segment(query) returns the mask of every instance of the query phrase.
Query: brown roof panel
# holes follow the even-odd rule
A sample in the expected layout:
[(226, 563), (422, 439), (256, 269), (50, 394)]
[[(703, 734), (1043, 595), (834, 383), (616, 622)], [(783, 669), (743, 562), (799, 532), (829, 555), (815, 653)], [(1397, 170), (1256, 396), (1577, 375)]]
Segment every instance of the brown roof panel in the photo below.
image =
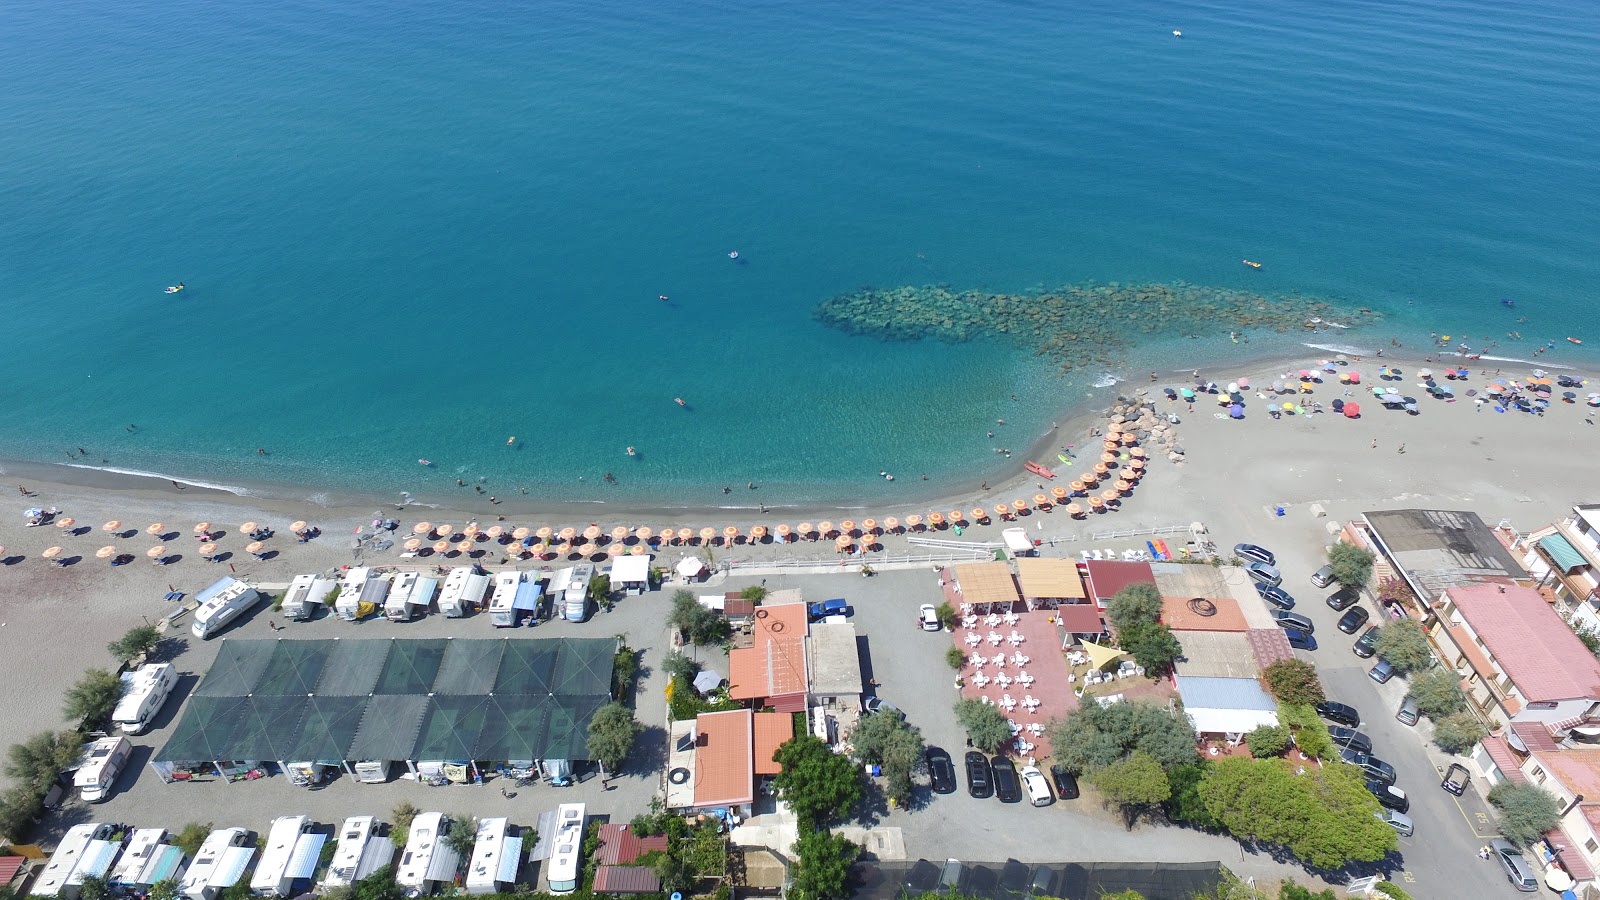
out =
[(696, 718), (696, 734), (694, 804), (699, 807), (745, 804), (752, 802), (754, 789), (753, 766), (753, 733), (752, 714), (748, 709), (724, 712), (702, 713)]
[(1001, 562), (985, 562), (952, 565), (951, 570), (959, 587), (962, 600), (969, 603), (1013, 603), (1020, 599), (1009, 564)]
[(1020, 557), (1015, 560), (1018, 581), (1023, 596), (1027, 598), (1084, 599), (1087, 595), (1075, 561), (1065, 559), (1028, 557)]
[(597, 867), (593, 884), (593, 891), (598, 894), (658, 894), (662, 891), (660, 879), (652, 869), (640, 866), (602, 865)]
[(754, 735), (753, 744), (754, 772), (758, 775), (777, 775), (782, 768), (772, 758), (779, 747), (794, 737), (794, 719), (791, 713), (776, 712), (772, 713), (757, 712), (753, 717), (753, 727)]

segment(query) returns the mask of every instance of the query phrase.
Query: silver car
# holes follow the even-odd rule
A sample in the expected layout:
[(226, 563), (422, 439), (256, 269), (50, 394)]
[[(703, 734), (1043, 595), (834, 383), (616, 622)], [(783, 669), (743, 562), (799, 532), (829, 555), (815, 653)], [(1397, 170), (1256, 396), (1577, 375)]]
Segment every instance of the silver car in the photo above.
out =
[(1521, 851), (1504, 839), (1493, 839), (1489, 845), (1492, 856), (1498, 860), (1511, 883), (1521, 892), (1534, 892), (1538, 890), (1538, 883)]
[(1261, 562), (1250, 562), (1244, 568), (1248, 575), (1256, 582), (1270, 586), (1279, 586), (1282, 581), (1282, 575), (1275, 567)]
[(1325, 588), (1335, 581), (1331, 565), (1324, 565), (1311, 575), (1310, 581), (1316, 588)]
[(1406, 814), (1388, 809), (1381, 809), (1373, 815), (1393, 828), (1401, 835), (1411, 837), (1414, 833), (1414, 821)]

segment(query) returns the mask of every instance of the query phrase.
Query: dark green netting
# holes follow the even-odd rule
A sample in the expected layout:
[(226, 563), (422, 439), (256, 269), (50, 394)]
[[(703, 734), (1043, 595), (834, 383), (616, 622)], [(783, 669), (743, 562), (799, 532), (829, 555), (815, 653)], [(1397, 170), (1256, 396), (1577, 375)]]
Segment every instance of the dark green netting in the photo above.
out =
[(616, 648), (616, 639), (564, 639), (559, 642), (556, 667), (549, 691), (555, 694), (572, 696), (581, 695), (609, 694)]
[(256, 696), (248, 698), (237, 724), (238, 730), (232, 738), (234, 753), (225, 758), (243, 760), (272, 760), (287, 761), (288, 751), (292, 749), (300, 733), (300, 724), (308, 702), (306, 696)]
[(412, 759), (411, 752), (416, 744), (422, 721), (427, 712), (430, 698), (424, 695), (382, 695), (369, 698), (355, 736), (345, 758), (351, 760), (389, 760)]
[(433, 686), (433, 692), (438, 695), (465, 695), (482, 696), (494, 689), (501, 658), (507, 644), (507, 640), (457, 640), (450, 641), (446, 650)]
[(211, 762), (239, 759), (234, 754), (233, 739), (249, 698), (196, 696), (189, 699), (182, 718), (157, 758), (162, 761), (178, 763)]
[(494, 691), (496, 694), (545, 695), (550, 692), (561, 642), (549, 640), (517, 640), (507, 642)]
[(445, 639), (423, 640), (391, 640), (389, 654), (373, 692), (379, 694), (425, 694), (431, 691), (446, 647), (451, 642)]
[(289, 750), (285, 761), (315, 761), (336, 763), (347, 758), (346, 754), (354, 740), (369, 701), (368, 697), (342, 696), (318, 696), (308, 699), (298, 739)]
[(540, 698), (496, 695), (487, 699), (485, 717), (477, 748), (478, 758), (498, 760), (524, 760), (545, 758), (547, 719), (552, 704), (548, 696)]
[(384, 640), (356, 640), (345, 639), (334, 641), (325, 662), (314, 692), (321, 696), (364, 696), (373, 693), (389, 656), (391, 642)]
[(261, 674), (268, 665), (279, 641), (268, 640), (224, 640), (209, 670), (194, 692), (195, 697), (240, 697), (252, 692)]
[(282, 640), (277, 642), (277, 646), (268, 664), (250, 693), (259, 696), (288, 695), (302, 697), (313, 693), (320, 677), (326, 657), (334, 642), (330, 640)]
[(610, 699), (608, 695), (584, 698), (576, 697), (561, 698), (549, 705), (544, 738), (540, 752), (533, 755), (540, 758), (588, 759), (588, 726), (595, 712)]
[(487, 697), (450, 697), (436, 696), (430, 699), (429, 709), (412, 755), (408, 758), (420, 760), (468, 760), (476, 758), (475, 750), (486, 717)]

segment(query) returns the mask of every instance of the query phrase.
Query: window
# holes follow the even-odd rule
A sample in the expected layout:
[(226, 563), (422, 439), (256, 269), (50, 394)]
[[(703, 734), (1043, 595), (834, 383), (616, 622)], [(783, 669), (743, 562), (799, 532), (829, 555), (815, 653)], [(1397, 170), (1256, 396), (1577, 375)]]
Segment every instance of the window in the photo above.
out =
[(1587, 852), (1592, 853), (1600, 852), (1600, 843), (1597, 843), (1595, 839), (1591, 838), (1586, 840), (1584, 845)]
[(1527, 703), (1527, 708), (1531, 710), (1544, 710), (1555, 709), (1558, 707), (1558, 703), (1554, 701), (1539, 701)]
[(1531, 773), (1536, 778), (1542, 781), (1545, 776), (1544, 770), (1539, 765), (1535, 765)]

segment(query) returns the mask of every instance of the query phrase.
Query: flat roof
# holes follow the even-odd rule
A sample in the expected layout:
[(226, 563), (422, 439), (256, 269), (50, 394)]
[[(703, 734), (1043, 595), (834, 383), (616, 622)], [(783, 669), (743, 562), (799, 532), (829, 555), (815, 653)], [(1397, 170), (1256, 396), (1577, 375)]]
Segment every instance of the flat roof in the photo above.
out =
[(962, 600), (969, 603), (1013, 603), (1020, 599), (1010, 566), (1005, 562), (960, 563), (950, 568), (955, 578)]
[(816, 694), (839, 695), (860, 694), (863, 689), (862, 675), (855, 626), (850, 623), (819, 623), (811, 628), (808, 643), (808, 670), (810, 678), (809, 692)]
[(1149, 565), (1160, 593), (1167, 596), (1182, 597), (1226, 597), (1231, 595), (1226, 579), (1220, 568), (1209, 564), (1158, 562)]
[(1244, 678), (1256, 677), (1258, 670), (1256, 657), (1247, 634), (1232, 632), (1194, 632), (1184, 634), (1181, 639), (1182, 657), (1174, 664), (1178, 676)]
[(1085, 565), (1088, 573), (1088, 584), (1094, 598), (1098, 600), (1108, 600), (1121, 590), (1129, 585), (1141, 583), (1156, 583), (1150, 563), (1138, 561), (1088, 560)]
[(1424, 600), (1433, 601), (1446, 588), (1492, 580), (1506, 580), (1526, 577), (1526, 573), (1477, 514), (1469, 511), (1407, 509), (1366, 512), (1362, 514), (1391, 559), (1428, 595)]
[(652, 557), (647, 554), (627, 555), (618, 557), (612, 562), (610, 580), (614, 583), (631, 583), (648, 581), (649, 574)]
[(1065, 631), (1071, 634), (1081, 634), (1098, 635), (1107, 630), (1097, 605), (1092, 602), (1076, 603), (1062, 604), (1052, 611)]
[(1243, 632), (1249, 630), (1249, 625), (1237, 601), (1229, 597), (1178, 597), (1162, 596), (1161, 621), (1175, 631), (1194, 632)]
[(1262, 687), (1257, 678), (1207, 677), (1178, 675), (1174, 678), (1186, 712), (1198, 733), (1247, 733), (1260, 725), (1277, 725), (1277, 703)]
[(754, 781), (753, 754), (753, 713), (748, 709), (700, 714), (696, 719), (696, 736), (694, 806), (709, 807), (747, 804), (753, 801)]
[(1064, 559), (1032, 557), (1019, 557), (1014, 561), (1017, 569), (1017, 580), (1024, 598), (1081, 599), (1086, 598), (1086, 592), (1075, 561)]

